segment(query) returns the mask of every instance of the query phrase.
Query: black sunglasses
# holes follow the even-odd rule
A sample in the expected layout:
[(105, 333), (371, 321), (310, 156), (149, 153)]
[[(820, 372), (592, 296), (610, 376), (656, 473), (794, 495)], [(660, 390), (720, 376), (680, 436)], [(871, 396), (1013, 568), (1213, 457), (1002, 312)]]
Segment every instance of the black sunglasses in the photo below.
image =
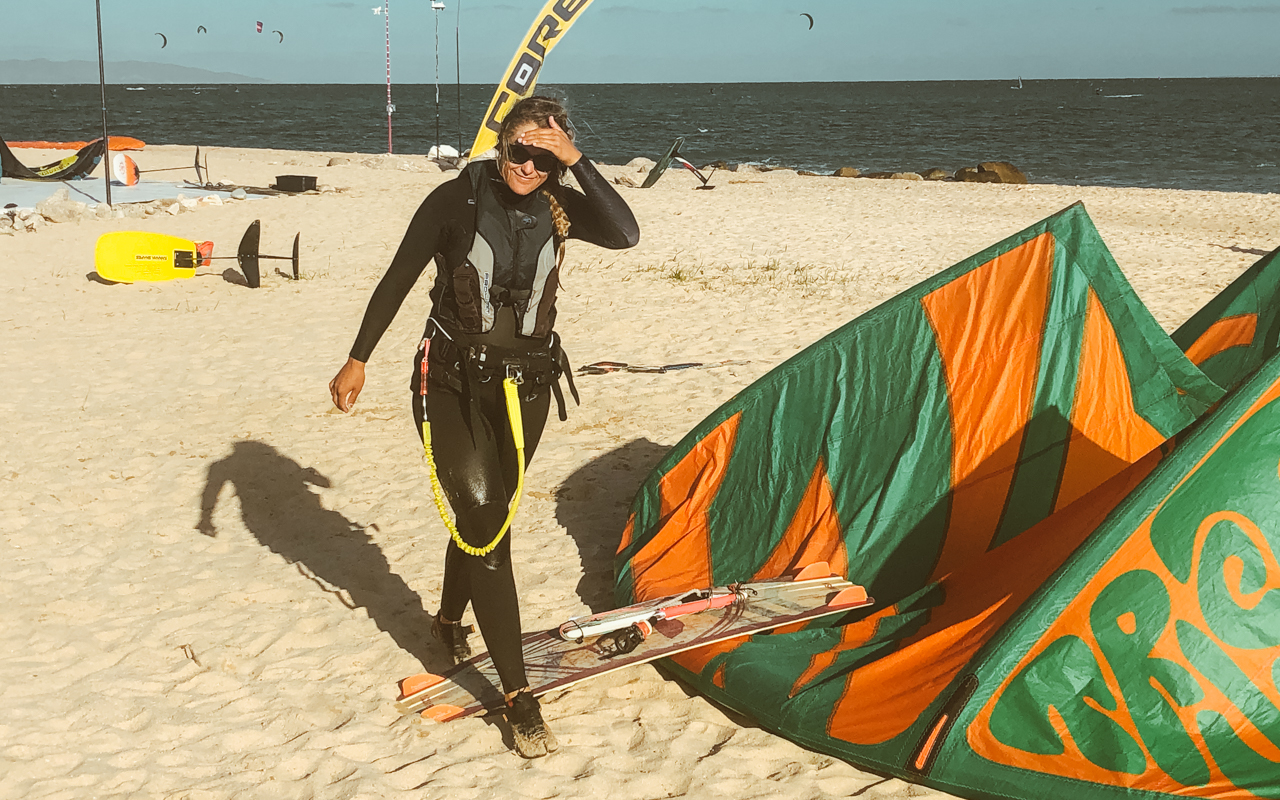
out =
[(536, 170), (543, 173), (548, 173), (560, 162), (554, 154), (547, 152), (535, 154), (531, 152), (523, 145), (513, 142), (508, 148), (508, 159), (510, 163), (517, 165), (525, 163), (532, 160)]

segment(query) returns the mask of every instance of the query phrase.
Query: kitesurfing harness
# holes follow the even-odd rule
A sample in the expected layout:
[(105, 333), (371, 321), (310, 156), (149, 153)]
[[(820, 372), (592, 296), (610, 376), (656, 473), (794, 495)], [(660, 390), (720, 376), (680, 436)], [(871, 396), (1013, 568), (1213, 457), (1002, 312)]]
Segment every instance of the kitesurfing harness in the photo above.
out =
[(522, 493), (525, 471), (523, 422), (520, 404), (519, 388), (524, 382), (523, 373), (520, 367), (515, 365), (508, 366), (502, 384), (507, 412), (517, 456), (517, 485), (504, 523), (491, 541), (483, 547), (475, 547), (464, 541), (454, 521), (450, 518), (445, 498), (438, 477), (431, 444), (430, 423), (426, 416), (426, 407), (428, 358), (431, 339), (426, 337), (423, 343), (422, 380), (420, 394), (423, 405), (422, 440), (435, 503), (440, 515), (454, 542), (461, 550), (471, 556), (484, 557), (495, 549), (509, 528), (517, 511)]
[[(422, 437), (435, 503), (452, 538), (461, 550), (470, 555), (483, 557), (494, 549), (508, 530), (518, 507), (524, 480), (524, 440), (521, 407), (522, 392), (529, 401), (548, 387), (556, 399), (561, 420), (567, 419), (563, 394), (558, 383), (561, 377), (566, 378), (575, 403), (579, 400), (568, 359), (560, 345), (558, 335), (553, 333), (543, 346), (533, 349), (504, 347), (456, 332), (449, 333), (437, 319), (431, 318), (428, 327), (429, 336), (423, 338), (418, 376), (420, 401), (422, 405)], [(518, 475), (516, 491), (505, 522), (492, 541), (482, 547), (469, 546), (462, 538), (448, 512), (432, 451), (429, 420), (427, 414), (428, 377), (464, 395), (497, 381), (501, 381), (513, 443), (517, 451)]]

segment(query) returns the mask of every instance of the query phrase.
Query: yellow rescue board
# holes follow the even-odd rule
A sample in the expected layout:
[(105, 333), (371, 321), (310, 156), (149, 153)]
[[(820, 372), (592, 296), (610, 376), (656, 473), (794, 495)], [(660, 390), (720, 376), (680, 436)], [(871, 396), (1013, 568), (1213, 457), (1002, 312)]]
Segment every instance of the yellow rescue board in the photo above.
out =
[(97, 273), (104, 279), (115, 282), (160, 281), (193, 277), (201, 259), (196, 242), (168, 235), (144, 232), (121, 231), (104, 234), (98, 240), (95, 251), (95, 265)]

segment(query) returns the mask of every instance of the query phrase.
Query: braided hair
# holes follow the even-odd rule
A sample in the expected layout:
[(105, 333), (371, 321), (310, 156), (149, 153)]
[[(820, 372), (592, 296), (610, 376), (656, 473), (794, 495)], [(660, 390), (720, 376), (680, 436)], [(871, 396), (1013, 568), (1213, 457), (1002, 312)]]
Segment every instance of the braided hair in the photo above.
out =
[[(509, 159), (509, 151), (515, 129), (523, 125), (531, 123), (538, 127), (550, 128), (549, 119), (553, 118), (572, 141), (574, 132), (563, 104), (558, 100), (547, 96), (535, 95), (518, 101), (503, 119), (498, 138), (499, 163), (506, 163)], [(557, 163), (549, 173), (541, 191), (549, 201), (555, 233), (557, 253), (557, 266), (563, 262), (565, 246), (570, 226), (569, 218), (558, 198), (565, 169), (563, 164)]]

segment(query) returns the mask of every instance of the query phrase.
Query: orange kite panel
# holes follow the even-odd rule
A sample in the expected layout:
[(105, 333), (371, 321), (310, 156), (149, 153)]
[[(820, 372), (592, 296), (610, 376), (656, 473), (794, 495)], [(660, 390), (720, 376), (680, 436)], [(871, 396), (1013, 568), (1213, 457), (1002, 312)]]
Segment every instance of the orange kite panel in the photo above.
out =
[[(823, 463), (819, 461), (805, 493), (787, 530), (765, 565), (753, 576), (753, 580), (768, 580), (797, 572), (800, 568), (819, 562), (827, 562), (833, 573), (843, 575), (847, 572), (847, 556), (837, 513), (834, 506), (834, 499)], [(730, 652), (748, 641), (750, 637), (744, 636), (670, 657), (675, 663), (699, 675), (709, 662), (718, 655)], [(803, 629), (807, 622), (777, 630), (776, 634)]]
[(986, 551), (999, 526), (1033, 404), (1050, 292), (1055, 239), (1048, 231), (939, 288), (921, 300), (936, 337), (943, 360), (951, 406), (953, 452), (952, 457), (953, 496), (949, 527), (932, 580), (937, 580)]
[(827, 562), (834, 574), (847, 575), (847, 555), (839, 518), (825, 465), (820, 459), (788, 528), (767, 561), (753, 576), (753, 580), (764, 580), (776, 578), (817, 562)]
[(791, 688), (789, 696), (794, 697), (811, 681), (818, 677), (821, 673), (833, 664), (840, 653), (860, 647), (873, 639), (882, 620), (890, 618), (901, 612), (899, 606), (895, 605), (883, 609), (862, 620), (842, 626), (839, 642), (829, 650), (813, 655), (809, 664), (796, 680)]
[(712, 586), (708, 510), (724, 479), (732, 453), (741, 417), (740, 412), (724, 421), (711, 432), (676, 465), (665, 474), (660, 484), (661, 520), (659, 530), (631, 560), (636, 578), (634, 592), (637, 601), (655, 599), (695, 587)]
[(1166, 438), (1136, 412), (1130, 378), (1114, 328), (1095, 292), (1089, 289), (1086, 324), (1071, 420), (1072, 432), (1067, 445), (1067, 455), (1055, 508), (1061, 510), (1162, 444)]
[(1089, 501), (1046, 519), (992, 551), (984, 553), (943, 581), (946, 601), (934, 609), (930, 621), (898, 651), (850, 674), (829, 726), (830, 735), (859, 745), (879, 744), (903, 733), (923, 714), (981, 648), (1100, 525), (1111, 510), (1130, 494), (1159, 463), (1159, 451), (1094, 492)]
[(1224, 318), (1213, 323), (1186, 351), (1187, 357), (1194, 363), (1199, 366), (1212, 357), (1233, 347), (1252, 345), (1256, 334), (1257, 322), (1257, 314), (1244, 314), (1236, 316)]

